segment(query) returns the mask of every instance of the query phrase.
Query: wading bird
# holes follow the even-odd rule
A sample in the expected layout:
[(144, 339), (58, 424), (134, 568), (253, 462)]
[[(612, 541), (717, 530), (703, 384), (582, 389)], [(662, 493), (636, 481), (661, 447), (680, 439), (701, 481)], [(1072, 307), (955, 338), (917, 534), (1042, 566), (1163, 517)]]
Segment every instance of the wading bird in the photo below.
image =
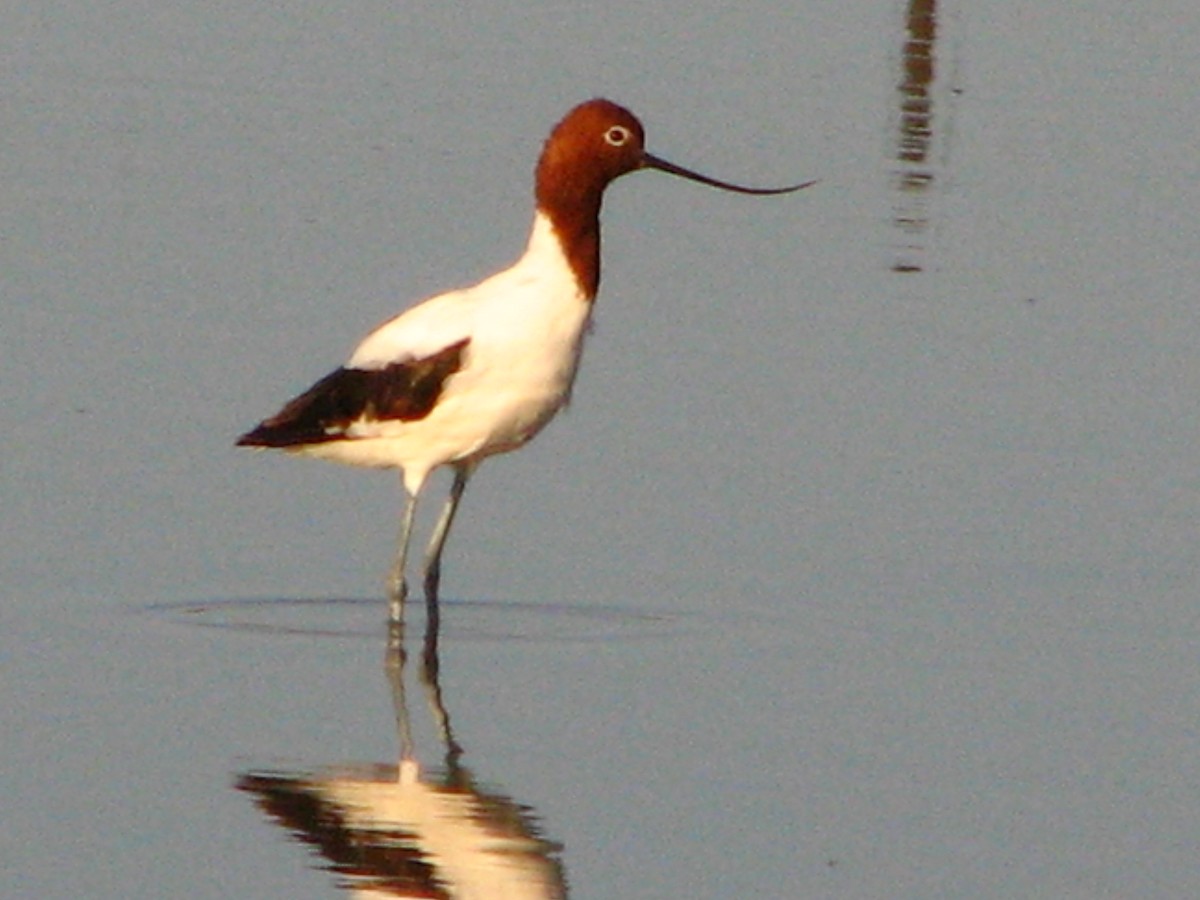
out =
[(485, 457), (518, 449), (536, 435), (569, 400), (600, 279), (600, 212), (604, 189), (617, 177), (642, 169), (654, 169), (728, 191), (759, 195), (788, 193), (809, 186), (813, 181), (781, 188), (749, 188), (713, 179), (658, 158), (644, 150), (644, 128), (632, 113), (609, 100), (594, 99), (573, 108), (549, 134), (536, 167), (534, 220), (527, 248), (515, 264), (471, 287), (435, 296), (390, 319), (368, 334), (346, 362), (236, 441), (241, 446), (269, 448), (366, 467), (401, 469), (407, 495), (396, 552), (388, 580), (391, 620), (400, 621), (406, 594), (406, 561), (418, 498), (431, 471), (446, 465), (455, 473), (449, 496), (431, 536), (425, 560), (424, 585), (428, 602), (436, 600), (442, 551), (468, 480)]

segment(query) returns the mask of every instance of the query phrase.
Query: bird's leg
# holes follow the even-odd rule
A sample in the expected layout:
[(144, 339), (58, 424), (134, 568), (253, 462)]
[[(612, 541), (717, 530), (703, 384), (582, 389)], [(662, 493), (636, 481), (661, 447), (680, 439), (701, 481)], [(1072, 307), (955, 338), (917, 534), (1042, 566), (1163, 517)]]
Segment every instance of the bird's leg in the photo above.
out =
[(388, 576), (389, 618), (392, 623), (399, 623), (402, 619), (407, 590), (405, 577), (406, 559), (415, 517), (417, 502), (417, 495), (412, 493), (407, 495), (406, 504), (402, 518), (396, 553)]
[(461, 465), (455, 468), (455, 475), (449, 496), (431, 538), (426, 555), (424, 583), (427, 605), (436, 605), (440, 574), (441, 555), (457, 509), (468, 480), (473, 470), (471, 466)]

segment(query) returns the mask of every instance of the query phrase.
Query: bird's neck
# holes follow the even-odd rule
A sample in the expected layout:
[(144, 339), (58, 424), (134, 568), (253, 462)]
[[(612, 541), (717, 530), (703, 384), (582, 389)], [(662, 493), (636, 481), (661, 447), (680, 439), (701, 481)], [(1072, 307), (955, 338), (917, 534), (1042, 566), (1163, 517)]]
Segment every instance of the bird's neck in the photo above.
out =
[(596, 297), (600, 280), (600, 235), (599, 206), (598, 202), (591, 208), (566, 210), (538, 208), (531, 233), (527, 255), (550, 253), (556, 250), (566, 262), (578, 285), (580, 292), (589, 302)]

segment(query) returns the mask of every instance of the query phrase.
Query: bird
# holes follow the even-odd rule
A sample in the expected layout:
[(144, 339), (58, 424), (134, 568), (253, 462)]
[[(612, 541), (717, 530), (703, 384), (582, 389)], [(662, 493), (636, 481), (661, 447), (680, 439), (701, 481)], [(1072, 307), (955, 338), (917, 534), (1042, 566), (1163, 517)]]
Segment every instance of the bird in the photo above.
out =
[(406, 566), (418, 500), (431, 472), (449, 466), (454, 479), (425, 551), (423, 584), (427, 603), (436, 603), (443, 550), (468, 482), (485, 458), (519, 449), (537, 435), (570, 399), (600, 282), (601, 206), (605, 188), (618, 177), (641, 170), (656, 170), (721, 190), (754, 195), (777, 195), (802, 190), (816, 181), (760, 189), (721, 181), (671, 163), (646, 151), (644, 126), (630, 110), (602, 97), (577, 104), (556, 124), (545, 141), (535, 169), (535, 214), (525, 251), (514, 264), (472, 286), (436, 295), (383, 322), (363, 339), (346, 362), (236, 440), (239, 447), (266, 448), (363, 467), (400, 470), (406, 498), (387, 584), (390, 622), (400, 622), (407, 594)]

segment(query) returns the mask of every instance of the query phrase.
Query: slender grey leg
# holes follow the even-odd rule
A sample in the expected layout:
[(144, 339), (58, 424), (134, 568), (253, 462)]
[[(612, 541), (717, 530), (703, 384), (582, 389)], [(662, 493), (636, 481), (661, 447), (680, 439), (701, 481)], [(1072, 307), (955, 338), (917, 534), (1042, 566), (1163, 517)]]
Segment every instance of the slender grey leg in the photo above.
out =
[(396, 554), (388, 576), (389, 616), (391, 623), (401, 622), (407, 591), (405, 576), (406, 560), (416, 512), (417, 496), (409, 494), (407, 499), (402, 519)]
[(436, 604), (440, 575), (441, 555), (463, 493), (473, 470), (472, 466), (461, 465), (455, 468), (455, 475), (449, 496), (431, 538), (426, 555), (424, 583), (427, 605)]

